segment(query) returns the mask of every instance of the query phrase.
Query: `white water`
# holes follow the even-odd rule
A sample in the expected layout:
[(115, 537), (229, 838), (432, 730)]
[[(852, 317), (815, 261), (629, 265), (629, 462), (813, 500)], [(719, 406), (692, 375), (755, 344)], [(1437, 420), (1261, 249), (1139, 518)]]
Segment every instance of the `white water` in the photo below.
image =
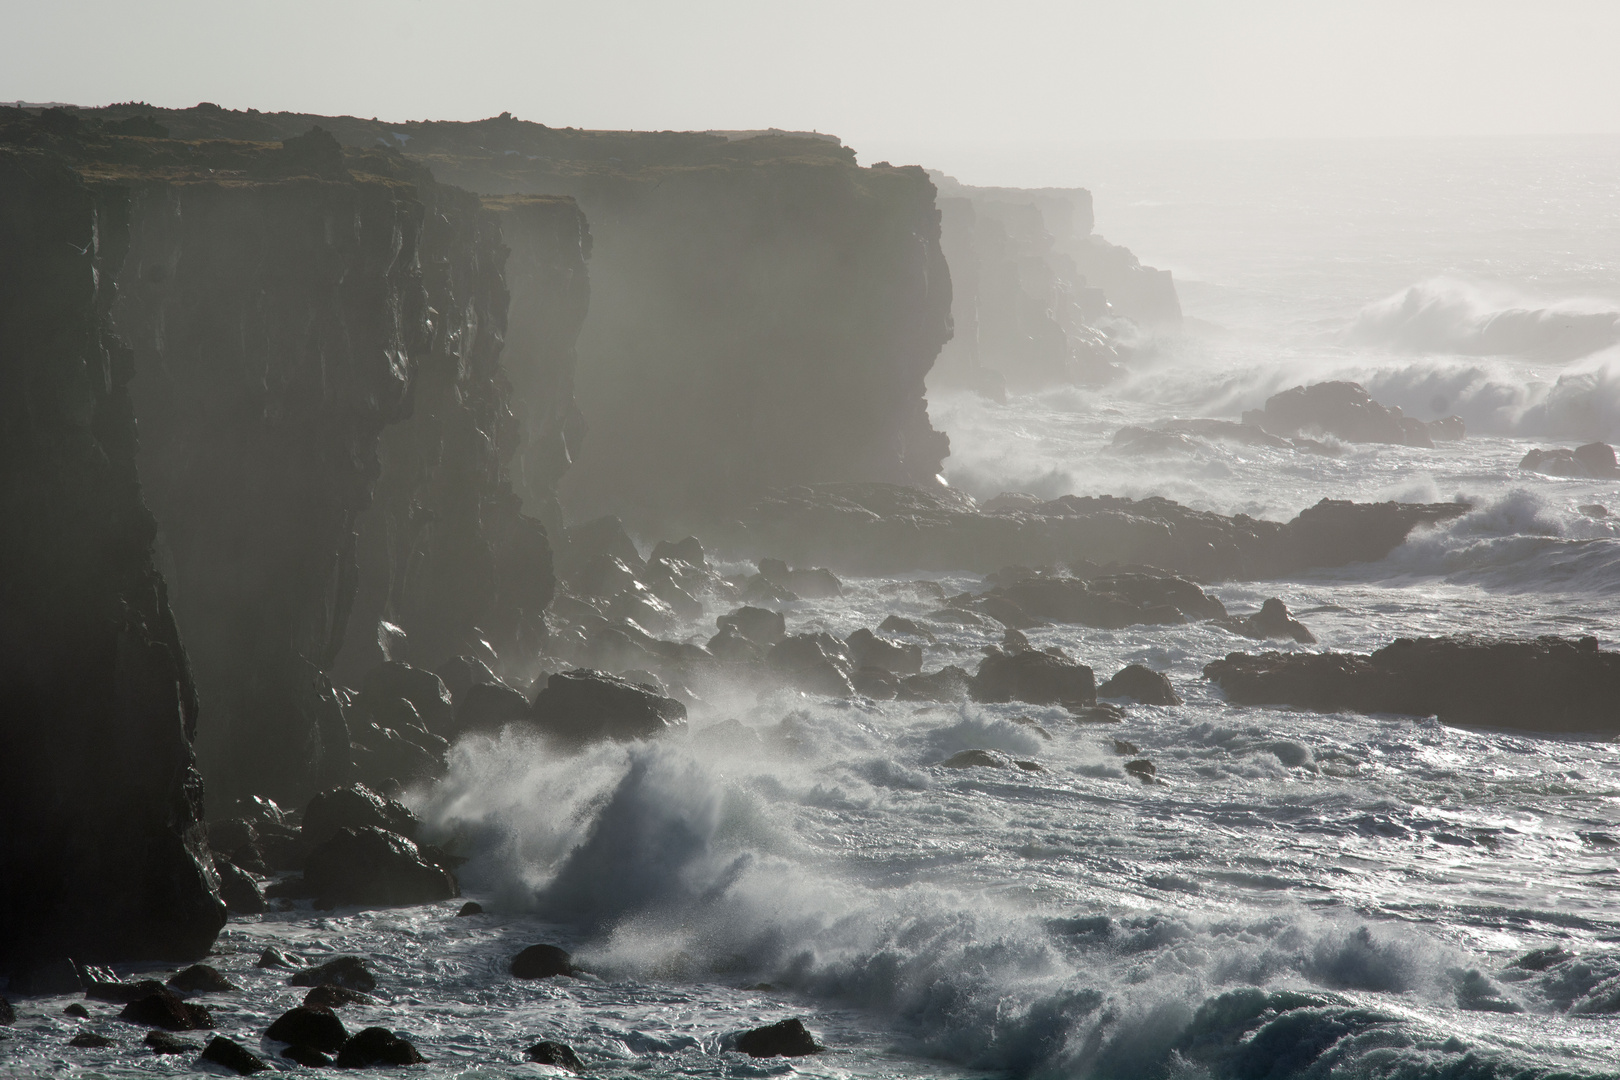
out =
[[(1251, 644), (1206, 625), (1031, 632), (1107, 674), (1134, 660), (1168, 672), (1186, 705), (1132, 710), (1122, 725), (1079, 726), (1056, 708), (844, 703), (705, 687), (689, 733), (646, 747), (601, 747), (573, 756), (515, 735), (462, 742), (447, 780), (410, 798), (440, 839), (471, 856), (462, 884), (494, 914), (457, 921), (454, 903), (400, 911), (275, 914), (230, 922), (215, 962), (248, 990), (216, 999), (221, 1031), (255, 1048), (268, 1021), (302, 997), (251, 964), (262, 945), (368, 956), (380, 975), (379, 1005), (344, 1013), (350, 1029), (379, 1022), (408, 1034), (434, 1063), (415, 1072), (464, 1077), (542, 1075), (521, 1053), (537, 1037), (569, 1041), (598, 1075), (1204, 1077), (1614, 1075), (1617, 1017), (1596, 1012), (1620, 967), (1620, 749), (1613, 742), (1453, 730), (1432, 722), (1230, 707), (1199, 677), (1204, 662)], [(949, 479), (968, 490), (1168, 496), (1201, 508), (1285, 518), (1320, 498), (1468, 499), (1475, 510), (1367, 567), (1213, 590), (1239, 614), (1279, 594), (1330, 649), (1370, 651), (1402, 633), (1595, 634), (1610, 648), (1620, 636), (1620, 526), (1576, 509), (1595, 502), (1620, 511), (1620, 483), (1535, 476), (1516, 469), (1527, 448), (1620, 437), (1613, 313), (1620, 309), (1620, 141), (1570, 140), (1441, 144), (1362, 143), (1119, 148), (1100, 154), (1092, 184), (1105, 233), (1178, 274), (1189, 330), (1134, 361), (1128, 379), (1099, 393), (1060, 389), (995, 404), (970, 396), (934, 397), (933, 416), (954, 439)], [(1421, 417), (1464, 415), (1471, 438), (1432, 450), (1348, 445), (1329, 457), (1197, 441), (1179, 456), (1132, 459), (1107, 448), (1118, 427), (1192, 415), (1234, 418), (1280, 388), (1325, 378), (1358, 378), (1377, 398)], [(191, 1061), (62, 1047), (76, 1025), (49, 999), (29, 1001), (0, 1062), (7, 1075), (186, 1071)], [(1187, 1032), (1209, 1000), (1253, 988), (1320, 995), (1319, 1007), (1285, 1013), (1234, 1057), (1201, 1053)], [(895, 612), (921, 619), (935, 606), (858, 580), (841, 600), (796, 605), (788, 626), (845, 633)], [(726, 1033), (796, 1014), (833, 1048), (817, 1058), (754, 1063), (721, 1050)], [(547, 939), (568, 946), (593, 977), (524, 985), (503, 975), (518, 947)], [(1556, 944), (1593, 961), (1569, 986), (1507, 967), (1518, 954)], [(940, 624), (924, 665), (972, 664), (996, 634)], [(937, 762), (970, 747), (1038, 761), (1045, 771), (943, 769)], [(1146, 786), (1124, 773), (1118, 738), (1155, 762), (1162, 783)], [(1205, 1014), (1201, 1031), (1236, 1039), (1246, 1024)], [(103, 1005), (91, 1025), (133, 1045)], [(1516, 1014), (1460, 1007), (1484, 998), (1516, 1003)]]

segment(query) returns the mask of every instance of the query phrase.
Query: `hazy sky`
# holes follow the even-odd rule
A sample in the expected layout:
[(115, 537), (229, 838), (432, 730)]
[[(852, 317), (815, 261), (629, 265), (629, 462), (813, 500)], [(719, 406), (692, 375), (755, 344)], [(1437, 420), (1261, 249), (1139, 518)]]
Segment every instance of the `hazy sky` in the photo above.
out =
[[(417, 118), (472, 119), (503, 111), (553, 125), (629, 128), (806, 128), (838, 133), (864, 160), (928, 161), (984, 182), (1052, 182), (1068, 147), (1095, 140), (1620, 132), (1620, 3), (1615, 0), (1113, 0), (1109, 2), (833, 2), (789, 4), (729, 1), (524, 3), (517, 0), (278, 0), (274, 3), (183, 0), (11, 0), (0, 45), (0, 98), (97, 104), (136, 99), (174, 107), (208, 100), (228, 106)], [(1014, 175), (984, 175), (998, 160)]]

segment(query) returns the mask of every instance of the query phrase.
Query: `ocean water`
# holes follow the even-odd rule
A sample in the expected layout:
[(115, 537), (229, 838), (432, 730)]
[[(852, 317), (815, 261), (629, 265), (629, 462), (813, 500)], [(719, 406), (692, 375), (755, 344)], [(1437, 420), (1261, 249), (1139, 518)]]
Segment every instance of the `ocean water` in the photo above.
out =
[[(540, 1037), (570, 1042), (595, 1076), (708, 1077), (1443, 1078), (1620, 1076), (1620, 746), (1610, 740), (1453, 729), (1428, 720), (1229, 706), (1200, 676), (1206, 661), (1256, 644), (1196, 623), (1111, 631), (1059, 626), (1029, 632), (1107, 675), (1133, 661), (1166, 671), (1186, 703), (1130, 709), (1121, 724), (1077, 724), (1061, 708), (849, 702), (699, 683), (689, 730), (655, 743), (567, 752), (516, 732), (462, 741), (445, 780), (407, 795), (435, 839), (469, 857), (460, 879), (491, 914), (457, 920), (453, 903), (398, 910), (295, 911), (231, 919), (212, 961), (245, 989), (210, 999), (221, 1032), (273, 1057), (262, 1031), (303, 995), (252, 963), (268, 943), (310, 959), (365, 955), (380, 978), (376, 1005), (343, 1010), (349, 1029), (380, 1023), (409, 1036), (432, 1062), (411, 1075), (511, 1078), (555, 1073), (522, 1057)], [(954, 443), (947, 479), (972, 493), (1165, 495), (1202, 508), (1286, 519), (1322, 497), (1468, 500), (1467, 516), (1414, 537), (1380, 564), (1210, 589), (1239, 615), (1279, 595), (1330, 649), (1369, 651), (1404, 633), (1595, 634), (1610, 648), (1620, 635), (1620, 528), (1577, 507), (1620, 507), (1620, 482), (1550, 478), (1517, 470), (1526, 448), (1620, 439), (1620, 139), (1445, 143), (1214, 144), (1107, 148), (1071, 180), (1095, 188), (1100, 231), (1178, 276), (1188, 329), (1142, 342), (1125, 379), (1098, 392), (1059, 388), (995, 403), (970, 395), (932, 395), (932, 414)], [(1169, 457), (1123, 457), (1109, 446), (1118, 427), (1192, 416), (1236, 417), (1278, 389), (1326, 378), (1353, 378), (1417, 416), (1463, 415), (1470, 438), (1431, 450), (1350, 445), (1317, 455), (1197, 441)], [(0, 1075), (186, 1074), (195, 1057), (152, 1058), (105, 1005), (86, 1023), (60, 1015), (68, 999), (28, 999), (0, 1052)], [(788, 628), (848, 633), (895, 612), (924, 622), (938, 604), (903, 580), (849, 580), (843, 598), (791, 605)], [(830, 1049), (815, 1057), (754, 1061), (726, 1049), (736, 1031), (800, 1016)], [(591, 974), (539, 983), (513, 982), (504, 966), (522, 945), (562, 943)], [(924, 668), (974, 663), (999, 632), (935, 622)], [(966, 748), (1005, 754), (1007, 768), (945, 769), (939, 762)], [(65, 1040), (85, 1024), (118, 1040), (109, 1050), (68, 1050)], [(1526, 952), (1556, 947), (1573, 955), (1536, 972), (1514, 964)], [(1122, 767), (1145, 756), (1158, 770), (1146, 785)]]

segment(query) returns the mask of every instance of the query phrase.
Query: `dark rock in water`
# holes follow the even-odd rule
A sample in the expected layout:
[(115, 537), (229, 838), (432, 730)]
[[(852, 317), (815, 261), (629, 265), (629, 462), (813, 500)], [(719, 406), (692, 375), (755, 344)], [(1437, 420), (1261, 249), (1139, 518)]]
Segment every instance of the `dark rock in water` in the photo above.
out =
[(1097, 696), (1126, 698), (1148, 705), (1179, 705), (1184, 702), (1175, 691), (1167, 676), (1160, 672), (1156, 672), (1140, 664), (1130, 664), (1097, 688)]
[(551, 674), (533, 702), (533, 722), (545, 732), (575, 743), (610, 739), (623, 741), (653, 737), (686, 723), (686, 708), (679, 701), (658, 695), (630, 682), (599, 671), (579, 669)]
[[(80, 1019), (88, 1019), (90, 1014), (84, 1005), (75, 1001), (63, 1009), (64, 1015)], [(14, 1014), (11, 1014), (11, 1019), (5, 1019), (10, 1005), (0, 1006), (0, 1023), (8, 1024), (14, 1021)]]
[(1275, 435), (1292, 435), (1307, 431), (1321, 431), (1353, 443), (1380, 443), (1432, 448), (1433, 444), (1428, 425), (1417, 419), (1404, 416), (1398, 406), (1386, 407), (1373, 400), (1363, 387), (1353, 382), (1329, 382), (1296, 387), (1272, 396), (1262, 409), (1243, 413), (1244, 424), (1254, 424)]
[(664, 559), (674, 559), (698, 568), (706, 567), (705, 553), (701, 543), (696, 537), (688, 536), (679, 541), (661, 541), (655, 545), (649, 558), (649, 563)]
[(877, 631), (894, 634), (902, 634), (920, 638), (931, 644), (936, 641), (936, 636), (931, 632), (913, 620), (899, 615), (888, 615), (878, 626)]
[(84, 967), (68, 957), (39, 958), (13, 967), (10, 976), (10, 989), (21, 996), (51, 996), (81, 992), (96, 981), (114, 981), (110, 974), (86, 977), (88, 973)]
[(772, 604), (781, 605), (796, 602), (801, 598), (795, 593), (761, 573), (748, 578), (742, 587), (739, 598), (751, 604)]
[(165, 991), (163, 984), (155, 980), (142, 980), (134, 983), (114, 982), (95, 982), (86, 987), (85, 992), (87, 998), (117, 1003), (128, 1003)]
[(312, 799), (305, 811), (302, 828), (302, 838), (307, 850), (311, 851), (344, 828), (354, 829), (377, 828), (414, 840), (419, 824), (414, 814), (398, 802), (385, 798), (364, 784), (356, 784), (323, 792)]
[(527, 1053), (529, 1061), (569, 1070), (578, 1073), (585, 1071), (583, 1065), (571, 1047), (563, 1043), (551, 1041), (540, 1041), (528, 1048)]
[(746, 638), (762, 646), (771, 646), (781, 641), (786, 635), (784, 616), (779, 612), (752, 606), (743, 606), (717, 618), (716, 623), (722, 631), (729, 627), (734, 628)]
[(306, 1046), (335, 1054), (349, 1037), (339, 1017), (329, 1007), (304, 1005), (287, 1011), (271, 1024), (265, 1034), (267, 1038), (287, 1043)]
[(1547, 450), (1531, 449), (1519, 463), (1519, 469), (1551, 475), (1571, 477), (1608, 478), (1620, 475), (1614, 448), (1604, 443), (1589, 443), (1574, 449), (1560, 448)]
[(470, 732), (496, 732), (507, 725), (515, 723), (527, 723), (533, 718), (529, 700), (521, 693), (504, 684), (485, 683), (472, 685), (458, 698), (455, 725), (457, 733)]
[(412, 840), (379, 828), (342, 828), (310, 853), (305, 869), (304, 882), (320, 903), (394, 906), (427, 903), (459, 896), (459, 888), (451, 873), (426, 861)]
[(1256, 639), (1289, 638), (1303, 644), (1313, 644), (1318, 640), (1303, 624), (1294, 619), (1283, 601), (1275, 597), (1265, 600), (1260, 611), (1245, 618), (1221, 620), (1221, 625), (1238, 634)]
[(303, 1004), (310, 1007), (321, 1006), (333, 1009), (355, 1004), (370, 1004), (375, 1000), (367, 994), (341, 986), (330, 984), (323, 984), (313, 987), (305, 996)]
[(455, 708), (450, 690), (437, 674), (399, 661), (390, 661), (372, 669), (364, 676), (358, 704), (369, 710), (381, 708), (384, 702), (396, 699), (405, 699), (411, 703), (424, 726), (429, 730), (449, 737), (453, 733)]
[(980, 767), (993, 768), (1009, 768), (1013, 766), (1013, 762), (1008, 756), (992, 750), (978, 749), (968, 749), (957, 753), (939, 763), (941, 767), (956, 769), (964, 769)]
[(281, 1051), (279, 1056), (300, 1065), (313, 1068), (323, 1068), (333, 1064), (333, 1058), (327, 1054), (313, 1047), (301, 1045), (292, 1045), (286, 1047)]
[(215, 862), (220, 882), (219, 891), (231, 914), (260, 914), (266, 910), (265, 898), (258, 884), (251, 876), (227, 859), (219, 858)]
[(707, 642), (706, 649), (719, 660), (738, 662), (754, 662), (763, 660), (766, 654), (765, 648), (747, 637), (735, 626), (725, 625)]
[(1233, 703), (1291, 705), (1317, 710), (1437, 716), (1442, 722), (1462, 726), (1501, 727), (1550, 732), (1620, 730), (1620, 653), (1600, 651), (1595, 638), (1568, 639), (1548, 636), (1527, 640), (1505, 640), (1474, 637), (1401, 639), (1371, 654), (1299, 653), (1233, 654), (1205, 666), (1205, 676), (1218, 684)]
[(993, 589), (974, 606), (1011, 626), (1028, 626), (1043, 622), (1071, 623), (1109, 629), (1141, 624), (1176, 624), (1192, 619), (1218, 619), (1227, 616), (1223, 604), (1194, 583), (1171, 574), (1123, 573), (1084, 580), (1067, 577), (1035, 577)]
[(846, 639), (848, 654), (856, 668), (871, 667), (885, 670), (900, 676), (920, 674), (922, 661), (922, 648), (915, 644), (900, 644), (880, 637), (863, 628), (855, 631)]
[(1137, 426), (1127, 426), (1118, 430), (1112, 438), (1110, 448), (1111, 452), (1143, 456), (1161, 456), (1192, 453), (1198, 449), (1198, 443), (1185, 435), (1175, 432), (1150, 429)]
[(775, 1024), (746, 1031), (737, 1037), (736, 1049), (755, 1058), (764, 1058), (782, 1056), (803, 1056), (817, 1053), (824, 1049), (805, 1027), (800, 1019), (792, 1018)]
[(0, 997), (0, 1026), (9, 1026), (15, 1023), (16, 1015), (13, 1005), (3, 997)]
[(874, 700), (891, 700), (898, 697), (901, 679), (887, 669), (867, 666), (858, 668), (849, 675), (850, 683), (855, 693)]
[(1305, 569), (1379, 560), (1400, 544), (1414, 527), (1457, 518), (1470, 509), (1464, 504), (1357, 504), (1325, 500), (1286, 523), (1192, 510), (1165, 499), (1065, 496), (1048, 502), (987, 504), (983, 510), (957, 494), (877, 484), (829, 484), (771, 492), (740, 516), (736, 543), (756, 550), (769, 548), (834, 564), (843, 572), (892, 576), (921, 568), (984, 573), (1011, 565), (1073, 565), (1085, 560), (1161, 568), (1158, 572), (1210, 579), (1272, 579)]
[(1435, 442), (1450, 441), (1462, 441), (1466, 436), (1466, 428), (1463, 420), (1460, 416), (1452, 415), (1444, 418), (1426, 422), (1426, 427), (1431, 440)]
[(349, 1038), (342, 1047), (337, 1056), (337, 1065), (341, 1068), (364, 1068), (378, 1066), (401, 1066), (422, 1063), (426, 1060), (409, 1041), (382, 1027), (369, 1027)]
[(523, 949), (513, 960), (510, 966), (511, 974), (518, 979), (535, 979), (559, 976), (571, 976), (578, 973), (569, 953), (559, 947), (547, 944), (536, 944)]
[(294, 986), (311, 986), (332, 985), (369, 994), (376, 988), (376, 980), (360, 957), (345, 956), (336, 958), (323, 964), (297, 972), (288, 980), (288, 984)]
[(213, 993), (230, 991), (238, 989), (215, 968), (205, 964), (195, 964), (179, 972), (168, 980), (168, 986), (177, 991), (191, 993)]
[(1156, 777), (1156, 767), (1152, 762), (1146, 759), (1138, 759), (1127, 762), (1124, 767), (1126, 772), (1144, 781), (1148, 781)]
[(1574, 958), (1575, 954), (1558, 946), (1545, 948), (1531, 951), (1513, 961), (1513, 966), (1528, 971), (1541, 972)]
[(172, 1031), (214, 1028), (215, 1024), (210, 1013), (205, 1007), (184, 1001), (172, 991), (162, 990), (130, 1002), (119, 1014), (117, 1019)]
[(112, 1039), (93, 1032), (80, 1032), (69, 1041), (68, 1045), (80, 1048), (104, 1048), (115, 1045)]
[(950, 702), (965, 700), (971, 695), (972, 678), (967, 671), (954, 665), (948, 665), (936, 671), (906, 677), (900, 681), (897, 697), (901, 700), (913, 701)]
[(475, 901), (468, 901), (457, 911), (457, 917), (468, 917), (485, 913), (482, 905)]
[(1115, 753), (1126, 756), (1133, 756), (1140, 754), (1140, 749), (1134, 744), (1126, 740), (1116, 739), (1113, 740), (1113, 746)]
[(1600, 504), (1584, 504), (1577, 507), (1578, 511), (1586, 516), (1598, 519), (1608, 518), (1609, 514), (1609, 510), (1604, 506)]
[(1070, 717), (1077, 723), (1115, 723), (1123, 721), (1127, 715), (1126, 710), (1120, 706), (1109, 702), (1100, 702), (1092, 706), (1081, 708), (1070, 707)]
[(760, 559), (758, 565), (761, 575), (774, 586), (805, 599), (825, 599), (842, 595), (842, 585), (836, 576), (826, 569), (790, 569), (785, 562), (777, 559)]
[(1087, 706), (1096, 703), (1095, 675), (1090, 667), (1046, 653), (1032, 651), (1011, 655), (999, 653), (985, 657), (970, 685), (971, 697), (980, 702), (1000, 702), (1019, 701), (1034, 704), (1060, 704), (1066, 706)]
[(268, 1070), (273, 1067), (239, 1044), (227, 1038), (215, 1036), (207, 1045), (200, 1056), (201, 1060), (211, 1062), (242, 1075), (248, 1075)]
[(296, 968), (298, 964), (276, 947), (271, 946), (264, 949), (255, 965), (262, 968)]
[(201, 1048), (195, 1043), (180, 1038), (168, 1032), (160, 1030), (153, 1030), (148, 1032), (143, 1042), (158, 1055), (188, 1053), (197, 1051)]
[(202, 786), (192, 752), (198, 712), (191, 657), (182, 645), (166, 585), (152, 557), (156, 529), (136, 463), (147, 432), (137, 439), (129, 349), (111, 325), (115, 281), (130, 246), (131, 190), (121, 185), (90, 186), (56, 157), (7, 149), (0, 161), (0, 423), (0, 565), (5, 581), (0, 613), (0, 673), (5, 715), (0, 731), (0, 953), (14, 970), (67, 954), (91, 963), (205, 956), (224, 921), (203, 837)]
[(769, 667), (780, 674), (791, 685), (804, 692), (835, 697), (853, 697), (854, 688), (849, 678), (852, 665), (842, 642), (825, 633), (811, 633), (785, 637), (770, 649), (766, 661)]

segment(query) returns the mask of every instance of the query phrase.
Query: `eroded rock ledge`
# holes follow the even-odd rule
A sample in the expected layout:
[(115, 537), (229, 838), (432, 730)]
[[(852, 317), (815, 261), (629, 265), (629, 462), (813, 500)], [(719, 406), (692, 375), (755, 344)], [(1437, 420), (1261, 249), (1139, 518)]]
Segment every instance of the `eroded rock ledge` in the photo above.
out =
[(1444, 723), (1465, 726), (1513, 728), (1547, 732), (1608, 731), (1620, 730), (1620, 653), (1600, 651), (1596, 637), (1574, 639), (1546, 636), (1528, 640), (1507, 640), (1472, 637), (1400, 639), (1371, 654), (1309, 653), (1233, 653), (1204, 667), (1205, 676), (1220, 686), (1231, 702), (1255, 705), (1290, 705), (1314, 710), (1435, 716)]
[(783, 489), (758, 502), (721, 533), (725, 544), (743, 552), (768, 552), (792, 562), (825, 565), (848, 573), (885, 574), (920, 570), (990, 572), (1009, 565), (1039, 566), (1082, 562), (1144, 564), (1203, 579), (1266, 579), (1310, 569), (1381, 560), (1416, 528), (1457, 518), (1469, 510), (1466, 504), (1357, 503), (1325, 499), (1286, 523), (1193, 510), (1163, 498), (1065, 497), (1048, 501), (1021, 494), (1002, 495), (980, 506), (964, 494), (947, 488), (922, 489), (880, 484), (840, 484)]

